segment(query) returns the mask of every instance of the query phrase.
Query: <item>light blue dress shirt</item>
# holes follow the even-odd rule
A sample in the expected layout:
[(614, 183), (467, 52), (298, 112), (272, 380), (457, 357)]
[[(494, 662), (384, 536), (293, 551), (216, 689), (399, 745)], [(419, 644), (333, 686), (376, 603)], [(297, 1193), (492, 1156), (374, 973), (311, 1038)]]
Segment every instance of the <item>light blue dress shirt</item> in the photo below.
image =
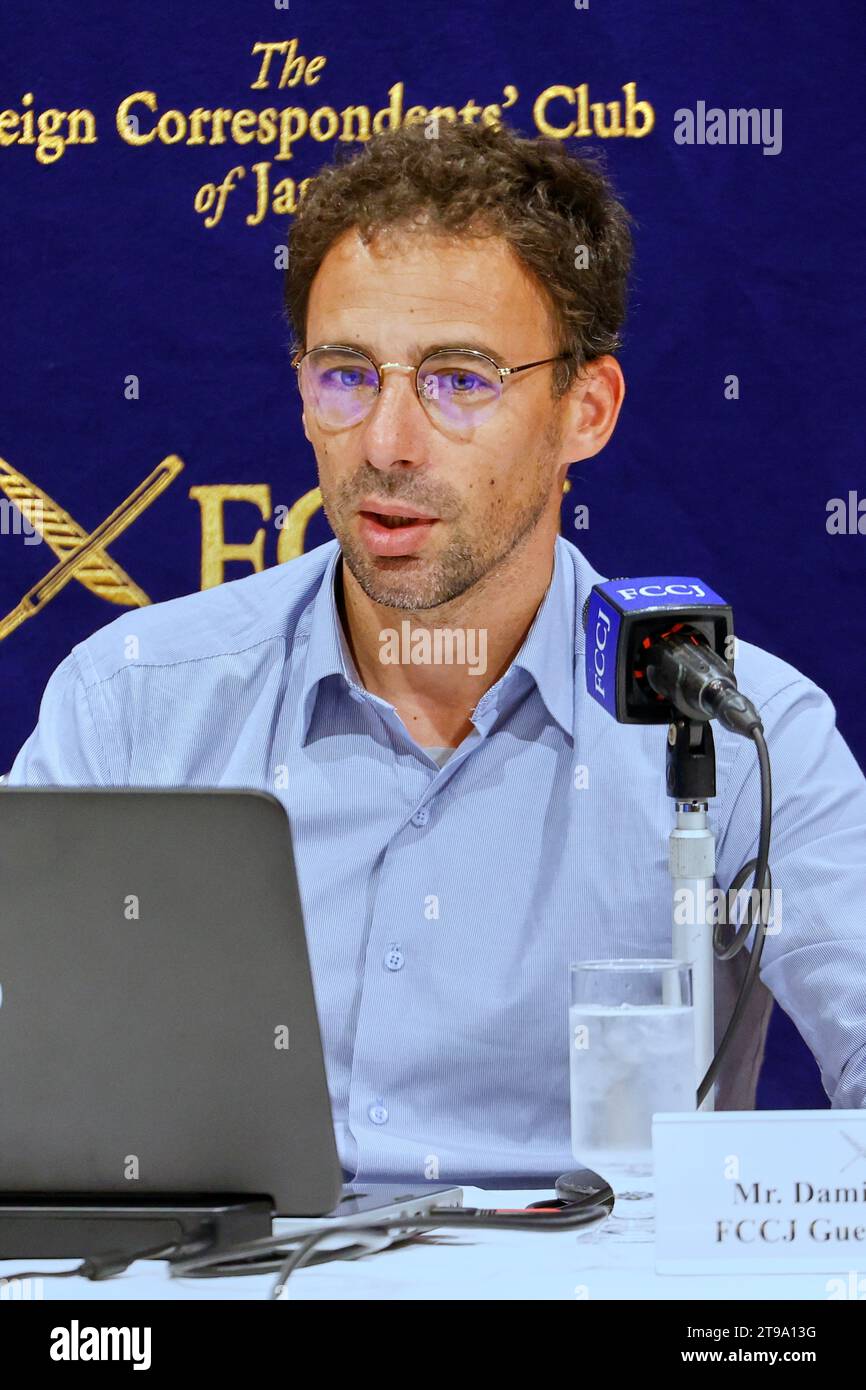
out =
[[(471, 732), (442, 765), (415, 743), (391, 705), (362, 687), (342, 632), (333, 589), (340, 551), (335, 540), (284, 564), (208, 590), (124, 614), (74, 648), (50, 678), (37, 727), (14, 761), (11, 785), (257, 787), (279, 797), (291, 823), (341, 1162), (358, 1179), (473, 1181), (554, 1175), (574, 1167), (569, 1128), (568, 965), (584, 958), (671, 956), (671, 886), (666, 859), (674, 809), (665, 789), (665, 726), (619, 726), (585, 693), (581, 605), (599, 576), (579, 550), (560, 535), (550, 585), (516, 659), (475, 705)], [(866, 781), (840, 734), (829, 697), (794, 667), (743, 641), (737, 655), (738, 682), (762, 713), (774, 771), (773, 883), (782, 893), (782, 931), (767, 938), (760, 975), (814, 1052), (833, 1106), (866, 1105)], [(757, 849), (759, 787), (754, 747), (715, 725), (719, 794), (710, 804), (721, 887)]]

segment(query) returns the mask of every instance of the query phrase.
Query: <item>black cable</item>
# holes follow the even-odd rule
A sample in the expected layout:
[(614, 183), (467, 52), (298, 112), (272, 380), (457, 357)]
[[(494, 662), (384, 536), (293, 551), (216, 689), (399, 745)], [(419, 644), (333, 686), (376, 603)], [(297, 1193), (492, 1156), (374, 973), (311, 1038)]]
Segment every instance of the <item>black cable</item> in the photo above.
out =
[[(190, 1253), (195, 1248), (191, 1245), (181, 1245), (176, 1241), (126, 1253), (106, 1254), (86, 1259), (71, 1269), (63, 1271), (45, 1270), (17, 1271), (7, 1279), (81, 1277), (96, 1281), (110, 1278), (125, 1271), (130, 1265), (141, 1259), (171, 1259), (173, 1252)], [(206, 1248), (200, 1241), (201, 1253)]]
[[(247, 1275), (260, 1276), (264, 1274), (279, 1272), (284, 1261), (279, 1256), (283, 1251), (277, 1251), (273, 1258), (252, 1255), (241, 1257), (236, 1253), (236, 1247), (227, 1247), (217, 1256), (213, 1264), (205, 1264), (197, 1260), (190, 1260), (190, 1268), (172, 1268), (172, 1277), (209, 1278), (220, 1278)], [(334, 1252), (320, 1252), (311, 1247), (310, 1259), (303, 1263), (318, 1264), (336, 1260), (351, 1260), (373, 1252), (370, 1246), (361, 1244), (357, 1246), (345, 1246)], [(389, 1248), (408, 1243), (417, 1238), (419, 1232), (415, 1231), (387, 1242)], [(272, 1238), (276, 1245), (286, 1246), (294, 1239), (301, 1241), (301, 1237), (287, 1235)], [(334, 1234), (330, 1226), (321, 1233), (325, 1235)], [(353, 1227), (352, 1229), (367, 1232), (370, 1228)]]
[[(535, 1214), (530, 1210), (502, 1215), (492, 1208), (489, 1215), (480, 1209), (443, 1208), (421, 1215), (392, 1217), (360, 1226), (352, 1222), (332, 1222), (302, 1237), (292, 1237), (290, 1233), (171, 1263), (170, 1274), (176, 1278), (226, 1277), (240, 1275), (260, 1275), (278, 1270), (278, 1277), (268, 1297), (275, 1299), (292, 1273), (315, 1256), (317, 1245), (329, 1236), (346, 1232), (361, 1234), (384, 1234), (393, 1230), (405, 1230), (406, 1240), (423, 1231), (454, 1227), (547, 1231), (599, 1223), (610, 1214), (609, 1206), (594, 1203), (566, 1213), (562, 1221)], [(345, 1255), (342, 1250), (327, 1258), (358, 1258), (362, 1252)], [(294, 1248), (286, 1253), (285, 1246), (293, 1242)]]
[[(368, 1246), (344, 1247), (330, 1254), (316, 1253), (316, 1246), (328, 1237), (348, 1231), (362, 1235), (383, 1234), (402, 1230), (406, 1234), (387, 1243), (389, 1247), (410, 1242), (424, 1231), (463, 1226), (492, 1229), (553, 1230), (595, 1223), (610, 1215), (610, 1206), (574, 1204), (574, 1212), (566, 1202), (556, 1220), (536, 1214), (530, 1209), (504, 1214), (472, 1208), (433, 1208), (426, 1215), (400, 1216), (369, 1223), (362, 1226), (350, 1221), (333, 1221), (301, 1238), (286, 1234), (208, 1251), (204, 1242), (181, 1244), (174, 1242), (122, 1254), (108, 1254), (88, 1259), (66, 1271), (32, 1270), (13, 1273), (8, 1279), (84, 1277), (95, 1281), (115, 1277), (139, 1259), (168, 1259), (171, 1277), (212, 1278), (279, 1273), (269, 1298), (275, 1299), (293, 1271), (306, 1263), (356, 1259), (372, 1252)], [(284, 1248), (293, 1241), (298, 1243), (287, 1253)]]
[[(716, 957), (721, 960), (731, 959), (744, 948), (753, 926), (757, 928), (749, 963), (730, 1020), (714, 1057), (697, 1091), (697, 1108), (701, 1106), (715, 1079), (745, 1010), (758, 973), (768, 924), (763, 919), (764, 892), (767, 888), (772, 900), (772, 880), (769, 868), (769, 853), (772, 817), (772, 783), (768, 749), (761, 728), (755, 727), (750, 734), (756, 746), (759, 761), (761, 809), (758, 854), (739, 870), (726, 895), (726, 903), (730, 902), (731, 891), (738, 891), (754, 866), (755, 872), (745, 919), (729, 943), (723, 943), (723, 923), (717, 923), (713, 933), (713, 947)], [(758, 891), (757, 917), (753, 919), (754, 889)]]
[[(309, 1262), (310, 1258), (315, 1253), (315, 1247), (330, 1233), (326, 1230), (313, 1232), (303, 1240), (285, 1259), (279, 1266), (276, 1280), (271, 1289), (269, 1296), (269, 1300), (276, 1300), (284, 1288), (290, 1276), (296, 1269)], [(356, 1258), (359, 1256), (351, 1253), (355, 1247), (350, 1247), (348, 1251), (343, 1254), (342, 1258)]]

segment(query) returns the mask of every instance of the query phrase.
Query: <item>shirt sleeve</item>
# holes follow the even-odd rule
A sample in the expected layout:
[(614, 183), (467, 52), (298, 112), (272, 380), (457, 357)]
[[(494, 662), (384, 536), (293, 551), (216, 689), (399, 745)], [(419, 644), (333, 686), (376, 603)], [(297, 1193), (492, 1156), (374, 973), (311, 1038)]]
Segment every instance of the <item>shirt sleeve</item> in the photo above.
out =
[(104, 751), (89, 700), (74, 651), (53, 672), (44, 691), (37, 725), (20, 750), (6, 781), (8, 786), (31, 786), (66, 785), (101, 786), (109, 784)]
[[(804, 676), (774, 694), (761, 708), (772, 773), (773, 807), (770, 859), (776, 918), (764, 943), (760, 972), (762, 980), (799, 1030), (820, 1066), (822, 1083), (833, 1108), (866, 1108), (866, 779), (836, 725), (834, 705), (826, 693)], [(756, 747), (743, 739), (721, 797), (717, 873), (718, 885), (727, 889), (743, 863), (757, 855), (760, 803), (760, 780)]]

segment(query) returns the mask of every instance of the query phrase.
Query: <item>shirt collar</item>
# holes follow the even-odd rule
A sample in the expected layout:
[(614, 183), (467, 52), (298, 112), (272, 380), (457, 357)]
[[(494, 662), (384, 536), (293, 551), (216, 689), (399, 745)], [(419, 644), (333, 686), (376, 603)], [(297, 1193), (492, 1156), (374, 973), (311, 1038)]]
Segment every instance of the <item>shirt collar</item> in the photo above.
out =
[(363, 687), (346, 642), (337, 609), (335, 585), (337, 570), (341, 557), (341, 549), (336, 539), (329, 543), (333, 549), (315, 598), (308, 609), (308, 622), (309, 634), (302, 694), (303, 711), (301, 737), (302, 741), (306, 740), (318, 685), (325, 678), (332, 675), (342, 676), (348, 685), (360, 693)]
[(574, 661), (576, 596), (573, 570), (561, 536), (557, 536), (554, 551), (554, 564), (550, 584), (514, 663), (532, 677), (550, 714), (568, 735), (573, 736), (574, 691), (575, 669)]
[[(574, 735), (575, 691), (575, 657), (584, 650), (583, 631), (578, 606), (599, 577), (576, 548), (569, 546), (560, 534), (555, 541), (553, 570), (548, 588), (524, 640), (510, 667), (479, 701), (476, 714), (498, 699), (502, 688), (516, 667), (531, 676), (550, 715), (570, 737)], [(348, 648), (336, 604), (335, 581), (342, 552), (336, 539), (329, 543), (333, 548), (318, 591), (309, 609), (309, 636), (302, 694), (302, 741), (306, 739), (318, 685), (327, 676), (340, 675), (350, 688), (368, 699)]]
[(573, 736), (574, 688), (574, 629), (575, 599), (573, 573), (561, 536), (557, 536), (551, 578), (544, 596), (521, 646), (507, 671), (480, 699), (473, 714), (483, 719), (491, 704), (498, 711), (506, 701), (511, 702), (517, 693), (507, 692), (508, 684), (514, 685), (514, 672), (524, 671), (534, 683), (550, 715), (569, 736)]

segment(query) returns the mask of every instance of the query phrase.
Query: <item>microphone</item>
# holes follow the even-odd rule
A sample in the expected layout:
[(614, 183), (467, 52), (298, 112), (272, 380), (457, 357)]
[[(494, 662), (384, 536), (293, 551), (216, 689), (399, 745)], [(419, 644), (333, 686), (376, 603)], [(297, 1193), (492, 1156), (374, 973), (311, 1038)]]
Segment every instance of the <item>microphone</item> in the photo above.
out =
[(588, 639), (586, 647), (586, 675), (588, 691), (617, 721), (630, 724), (669, 723), (677, 714), (699, 722), (715, 719), (732, 732), (750, 738), (763, 724), (752, 702), (739, 691), (731, 662), (725, 656), (732, 648), (733, 616), (731, 607), (704, 582), (693, 577), (657, 576), (639, 579), (615, 579), (594, 585), (581, 614)]

